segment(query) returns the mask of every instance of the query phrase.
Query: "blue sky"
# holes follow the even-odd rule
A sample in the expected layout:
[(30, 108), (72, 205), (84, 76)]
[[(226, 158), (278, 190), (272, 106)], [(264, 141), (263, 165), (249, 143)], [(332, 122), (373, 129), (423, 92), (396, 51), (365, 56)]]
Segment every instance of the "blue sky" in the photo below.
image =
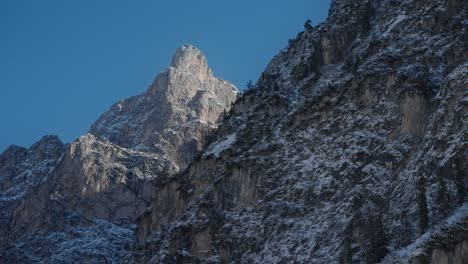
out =
[(205, 53), (215, 74), (243, 88), (248, 80), (256, 80), (273, 56), (286, 46), (289, 38), (293, 38), (302, 29), (307, 17), (315, 23), (325, 20), (331, 0), (241, 0), (233, 1), (211, 0), (190, 1), (172, 0), (161, 1), (87, 0), (74, 1), (62, 0), (2, 0), (0, 7), (0, 151), (12, 144), (28, 146), (40, 139), (43, 135), (56, 134), (66, 143), (86, 133), (92, 123), (117, 100), (141, 93), (146, 89), (156, 75), (170, 64), (172, 54), (177, 47), (184, 44), (193, 44)]

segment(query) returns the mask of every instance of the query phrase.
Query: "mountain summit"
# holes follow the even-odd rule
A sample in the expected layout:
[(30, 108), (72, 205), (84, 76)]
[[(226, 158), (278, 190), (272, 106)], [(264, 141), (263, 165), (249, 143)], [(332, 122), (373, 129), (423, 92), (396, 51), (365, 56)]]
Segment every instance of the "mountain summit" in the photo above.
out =
[(213, 76), (212, 72), (203, 53), (192, 45), (184, 45), (176, 50), (172, 62), (172, 66), (158, 75), (146, 92), (140, 95), (126, 99), (116, 103), (91, 126), (90, 133), (122, 147), (153, 152), (172, 161), (177, 168), (185, 168), (204, 145), (204, 138), (217, 127), (220, 118), (223, 113), (236, 99), (239, 92), (233, 84)]
[(176, 50), (172, 60), (171, 67), (186, 70), (196, 75), (203, 80), (208, 77), (212, 75), (212, 72), (208, 65), (207, 59), (203, 53), (195, 47), (191, 45), (185, 45), (180, 47)]

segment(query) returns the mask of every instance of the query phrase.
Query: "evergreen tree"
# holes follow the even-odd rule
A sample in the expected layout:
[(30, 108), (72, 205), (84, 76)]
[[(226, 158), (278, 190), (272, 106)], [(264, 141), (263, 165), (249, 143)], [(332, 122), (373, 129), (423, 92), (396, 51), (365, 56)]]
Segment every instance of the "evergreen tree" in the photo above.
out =
[(253, 89), (254, 86), (251, 80), (249, 80), (246, 85), (246, 90), (250, 90)]
[(308, 18), (304, 25), (305, 30), (308, 31), (312, 30), (313, 26), (312, 28), (312, 21), (309, 19)]

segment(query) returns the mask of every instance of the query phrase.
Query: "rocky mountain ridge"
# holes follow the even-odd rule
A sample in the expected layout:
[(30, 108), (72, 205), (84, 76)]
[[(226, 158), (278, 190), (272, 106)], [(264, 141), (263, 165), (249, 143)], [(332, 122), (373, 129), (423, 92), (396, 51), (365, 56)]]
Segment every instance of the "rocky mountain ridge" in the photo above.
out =
[(467, 84), (468, 70), (467, 1), (431, 1), (403, 0), (361, 1), (335, 0), (327, 21), (301, 33), (273, 59), (252, 90), (245, 93), (235, 104), (232, 112), (220, 127), (215, 141), (183, 173), (158, 188), (151, 210), (138, 220), (139, 246), (130, 253), (129, 263), (462, 263), (468, 262), (467, 218), (468, 154)]
[[(73, 263), (77, 261), (93, 263), (119, 262), (136, 263), (468, 263), (468, 257), (468, 3), (461, 0), (368, 0), (362, 1), (334, 0), (327, 21), (299, 33), (269, 64), (253, 88), (237, 99), (231, 84), (213, 78), (205, 59), (194, 47), (186, 46), (177, 51), (170, 69), (159, 76), (145, 94), (118, 102), (91, 127), (90, 132), (67, 147), (51, 137), (28, 150), (12, 146), (0, 156), (1, 208), (9, 216), (0, 218), (1, 232), (0, 255), (3, 262)], [(32, 165), (41, 176), (26, 182)], [(10, 190), (17, 184), (25, 195), (15, 197)], [(206, 137), (214, 131), (214, 139), (207, 142)], [(236, 100), (227, 116), (222, 114)]]
[[(214, 77), (205, 57), (196, 47), (185, 45), (176, 50), (171, 67), (157, 76), (154, 82), (145, 93), (116, 103), (92, 125), (89, 133), (69, 144), (64, 144), (55, 136), (47, 136), (28, 149), (13, 146), (4, 151), (0, 157), (0, 205), (2, 209), (0, 250), (2, 263), (71, 263), (76, 261), (101, 264), (103, 260), (115, 262), (124, 256), (134, 240), (133, 230), (135, 221), (149, 206), (156, 186), (187, 166), (204, 145), (222, 117), (237, 97), (238, 92), (235, 86), (224, 80)], [(82, 249), (80, 244), (88, 245)]]

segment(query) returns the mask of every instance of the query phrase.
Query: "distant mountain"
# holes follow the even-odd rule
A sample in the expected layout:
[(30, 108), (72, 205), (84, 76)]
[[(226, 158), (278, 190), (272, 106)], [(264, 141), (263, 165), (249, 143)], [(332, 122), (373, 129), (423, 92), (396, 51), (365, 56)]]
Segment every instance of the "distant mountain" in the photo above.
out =
[(0, 155), (0, 207), (2, 211), (0, 222), (0, 263), (100, 263), (104, 261), (119, 262), (134, 241), (134, 222), (150, 205), (156, 186), (181, 170), (185, 169), (203, 147), (239, 93), (235, 86), (224, 80), (214, 77), (205, 57), (199, 50), (192, 46), (186, 45), (176, 50), (171, 67), (158, 75), (149, 89), (143, 94), (117, 102), (91, 127), (90, 132), (68, 145), (63, 145), (56, 136), (48, 136), (28, 149), (11, 146)]

